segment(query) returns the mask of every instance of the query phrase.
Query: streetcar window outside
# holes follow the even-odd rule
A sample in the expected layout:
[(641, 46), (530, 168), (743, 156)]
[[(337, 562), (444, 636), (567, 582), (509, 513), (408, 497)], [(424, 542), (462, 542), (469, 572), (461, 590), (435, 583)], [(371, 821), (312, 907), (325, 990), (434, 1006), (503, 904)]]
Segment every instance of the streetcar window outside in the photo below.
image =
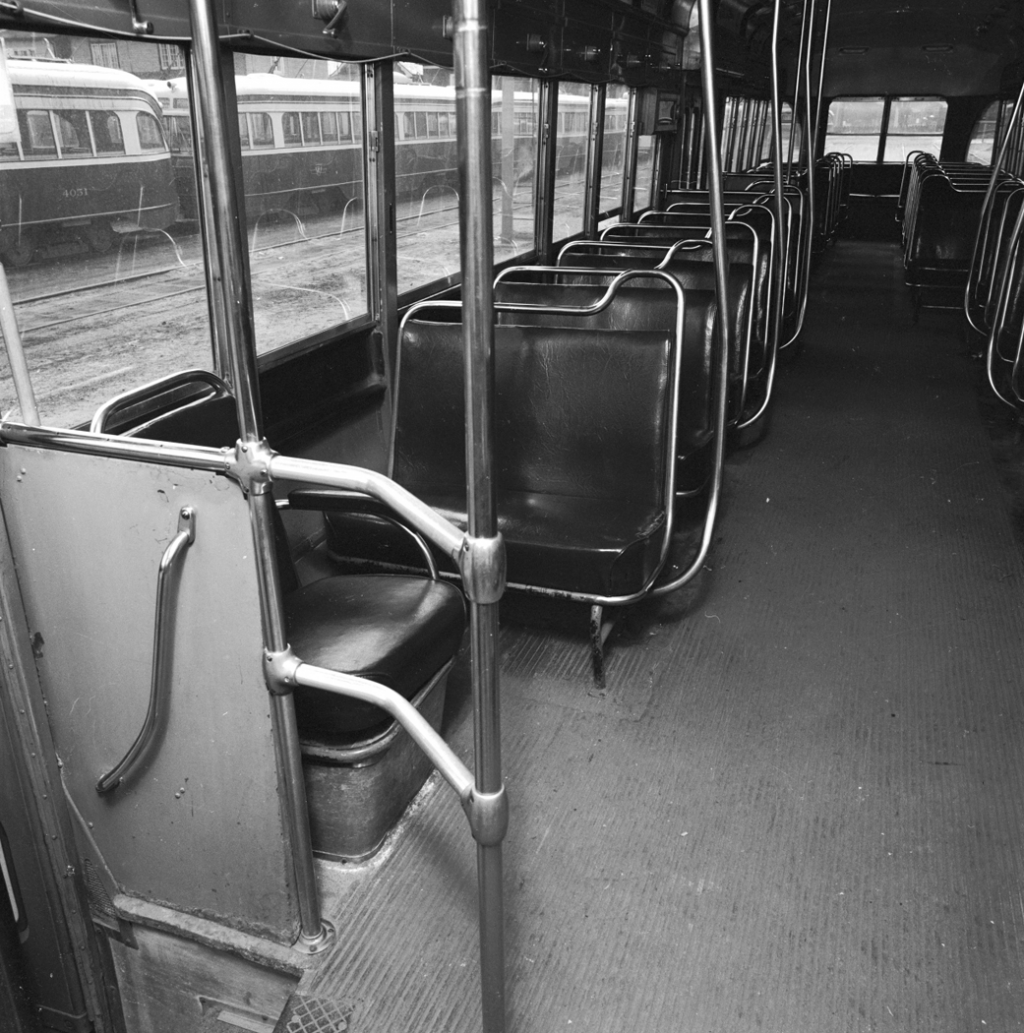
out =
[(968, 147), (967, 156), (967, 161), (988, 164), (992, 164), (995, 145), (996, 124), (999, 110), (1000, 101), (995, 101), (986, 107), (973, 128)]
[[(261, 355), (302, 344), (309, 339), (367, 314), (365, 238), (363, 211), (363, 160), (361, 146), (333, 147), (350, 126), (347, 114), (337, 109), (353, 103), (349, 82), (336, 84), (328, 79), (338, 62), (308, 60), (303, 66), (301, 79), (279, 76), (279, 95), (247, 96), (246, 76), (237, 76), (237, 91), (249, 117), (250, 149), (241, 154), (256, 348)], [(317, 82), (317, 110), (282, 111), (283, 106), (297, 103), (296, 96), (310, 94), (310, 80)], [(275, 148), (272, 156), (258, 149), (274, 147), (277, 128), (276, 148), (304, 146), (304, 152), (283, 153)], [(280, 122), (276, 128), (271, 121), (271, 111)]]
[(339, 139), (338, 116), (336, 112), (322, 112), (320, 115), (321, 138), (324, 143), (337, 143)]
[(413, 139), (416, 135), (415, 113), (411, 112), (403, 112), (403, 138), (408, 139)]
[(362, 133), (362, 114), (358, 112), (352, 112), (351, 114), (352, 138), (357, 142), (361, 141)]
[(447, 138), (454, 135), (450, 127), (449, 121), (450, 117), (447, 112), (440, 112), (438, 115), (439, 136)]
[(358, 130), (354, 135), (353, 131), (354, 119), (351, 113), (347, 112), (338, 112), (339, 132), (342, 140), (351, 140), (354, 136), (358, 137)]
[(638, 212), (650, 206), (653, 182), (654, 137), (651, 133), (638, 136), (637, 160), (634, 196), (634, 207)]
[(301, 120), (303, 144), (307, 146), (321, 143), (320, 130), (320, 125), (318, 113), (314, 112), (304, 112), (301, 116)]
[(287, 112), (282, 115), (282, 135), (284, 146), (295, 145), (301, 145), (302, 141), (301, 124), (300, 115), (296, 112)]
[(251, 143), (253, 147), (274, 147), (273, 124), (270, 115), (264, 112), (251, 112), (250, 116), (251, 126)]
[(97, 154), (125, 154), (125, 148), (121, 124), (118, 114), (112, 111), (89, 111), (89, 119)]
[(911, 151), (923, 150), (938, 155), (941, 147), (948, 102), (941, 98), (907, 98), (894, 98), (891, 102), (888, 129), (883, 160), (887, 162), (903, 162)]
[(13, 143), (0, 144), (0, 161), (18, 161), (21, 156), (17, 144)]
[(439, 133), (438, 112), (428, 112), (426, 116), (427, 122), (427, 135), (431, 137), (438, 137)]
[(62, 156), (71, 156), (92, 155), (92, 150), (85, 111), (67, 110), (54, 112), (58, 133), (58, 137)]
[(419, 138), (426, 138), (428, 134), (427, 131), (427, 117), (426, 112), (420, 111), (415, 113), (415, 124), (416, 130), (415, 135)]
[[(558, 128), (555, 151), (556, 175), (553, 209), (554, 213), (553, 236), (556, 241), (582, 231), (587, 147), (586, 130), (588, 119), (590, 87), (562, 81), (558, 90), (559, 115), (556, 124)], [(583, 132), (577, 130), (579, 115), (582, 116)], [(580, 113), (579, 106), (584, 104), (585, 110)]]
[(136, 116), (137, 128), (141, 150), (148, 151), (165, 150), (166, 146), (159, 122), (153, 115), (145, 112), (139, 112)]
[(863, 97), (858, 98), (838, 98), (832, 101), (829, 106), (825, 144), (825, 152), (840, 152), (848, 155), (856, 162), (876, 162), (885, 108), (885, 99), (881, 97)]
[[(214, 368), (202, 244), (197, 224), (177, 221), (183, 199), (197, 194), (192, 162), (172, 160), (153, 112), (139, 102), (147, 88), (141, 79), (129, 81), (125, 72), (112, 76), (76, 62), (54, 62), (45, 69), (57, 110), (46, 112), (36, 103), (18, 114), (25, 157), (35, 165), (30, 186), (21, 196), (23, 226), (18, 233), (0, 232), (0, 257), (4, 262), (17, 315), (28, 340), (26, 358), (42, 423), (57, 427), (86, 427), (99, 405), (121, 392), (184, 368)], [(118, 277), (115, 270), (120, 225), (155, 231), (139, 235), (131, 260), (139, 279)], [(0, 411), (20, 419), (6, 357), (0, 354)], [(113, 157), (148, 141), (160, 142), (162, 152), (148, 151), (143, 163)], [(95, 97), (80, 93), (83, 81), (95, 82), (104, 95), (73, 109), (59, 98)], [(157, 45), (138, 41), (141, 62), (156, 68)], [(68, 39), (68, 52), (89, 56), (89, 38)], [(97, 170), (93, 153), (110, 155), (108, 168)], [(178, 118), (178, 137), (188, 134), (187, 119)]]
[(192, 149), (191, 125), (186, 118), (178, 117), (164, 117), (165, 134), (168, 140), (172, 153), (191, 153)]
[(57, 149), (49, 112), (45, 110), (21, 110), (17, 113), (21, 129), (22, 143), (25, 154), (29, 156), (56, 155)]
[(606, 92), (600, 187), (599, 209), (605, 218), (621, 211), (622, 174), (624, 167), (625, 139), (625, 110), (628, 103), (628, 88), (620, 84), (609, 84)]
[(250, 148), (250, 140), (247, 116), (243, 113), (239, 113), (237, 121), (240, 140), (240, 146), (244, 149)]

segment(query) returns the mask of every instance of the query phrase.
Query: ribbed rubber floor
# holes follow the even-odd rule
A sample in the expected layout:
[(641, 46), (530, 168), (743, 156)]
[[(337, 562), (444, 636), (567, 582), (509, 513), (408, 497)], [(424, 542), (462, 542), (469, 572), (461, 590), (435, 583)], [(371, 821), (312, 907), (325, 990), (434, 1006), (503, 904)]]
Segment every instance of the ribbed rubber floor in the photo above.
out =
[[(513, 811), (505, 856), (508, 1029), (517, 1033), (655, 1031), (659, 1033), (1008, 1030), (1024, 1027), (1022, 854), (1024, 709), (1024, 572), (978, 405), (957, 317), (927, 315), (914, 327), (896, 251), (884, 245), (841, 243), (818, 272), (801, 359), (783, 372), (768, 439), (729, 461), (726, 505), (708, 572), (687, 598), (635, 610), (610, 643), (608, 689), (592, 687), (585, 638), (513, 627), (503, 630), (504, 754)], [(374, 872), (332, 878), (331, 907), (341, 943), (310, 991), (346, 1001), (352, 1033), (451, 1033), (480, 1029), (474, 846), (452, 795), (442, 786), (425, 799)], [(453, 739), (468, 756), (472, 738), (464, 707)]]

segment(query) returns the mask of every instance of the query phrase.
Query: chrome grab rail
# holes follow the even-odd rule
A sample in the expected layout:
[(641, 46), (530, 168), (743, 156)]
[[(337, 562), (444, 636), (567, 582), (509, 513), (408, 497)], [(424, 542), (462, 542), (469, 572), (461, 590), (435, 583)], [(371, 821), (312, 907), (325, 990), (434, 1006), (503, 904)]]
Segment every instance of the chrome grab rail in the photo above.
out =
[(195, 510), (187, 505), (179, 512), (178, 531), (164, 552), (158, 569), (149, 706), (143, 725), (125, 756), (108, 772), (99, 779), (96, 785), (96, 793), (105, 794), (117, 788), (147, 750), (156, 733), (168, 688), (173, 652), (170, 645), (173, 632), (176, 596), (184, 555), (195, 539)]
[(108, 400), (98, 408), (90, 424), (90, 433), (99, 434), (108, 433), (108, 425), (112, 416), (131, 405), (162, 393), (171, 391), (175, 388), (193, 384), (206, 384), (222, 395), (230, 395), (230, 390), (221, 378), (212, 372), (197, 368), (176, 372), (131, 389)]

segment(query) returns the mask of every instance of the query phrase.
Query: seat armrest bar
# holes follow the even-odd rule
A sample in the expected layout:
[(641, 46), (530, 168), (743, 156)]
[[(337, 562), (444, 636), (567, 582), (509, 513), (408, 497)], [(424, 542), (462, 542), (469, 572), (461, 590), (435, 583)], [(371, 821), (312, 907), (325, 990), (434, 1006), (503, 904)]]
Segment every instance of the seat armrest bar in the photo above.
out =
[(379, 499), (446, 553), (456, 564), (460, 563), (467, 535), (414, 495), (383, 474), (360, 467), (273, 455), (269, 461), (270, 474), (274, 480), (282, 479), (361, 492)]
[(288, 495), (288, 507), (292, 509), (359, 513), (376, 517), (385, 520), (408, 535), (418, 547), (431, 578), (437, 581), (439, 574), (434, 558), (426, 542), (418, 532), (400, 519), (380, 500), (361, 493), (336, 490), (297, 489)]
[(300, 662), (294, 669), (292, 677), (297, 685), (330, 692), (376, 705), (396, 719), (424, 752), (456, 793), (464, 805), (470, 800), (474, 790), (474, 777), (458, 757), (414, 706), (396, 691), (369, 680)]

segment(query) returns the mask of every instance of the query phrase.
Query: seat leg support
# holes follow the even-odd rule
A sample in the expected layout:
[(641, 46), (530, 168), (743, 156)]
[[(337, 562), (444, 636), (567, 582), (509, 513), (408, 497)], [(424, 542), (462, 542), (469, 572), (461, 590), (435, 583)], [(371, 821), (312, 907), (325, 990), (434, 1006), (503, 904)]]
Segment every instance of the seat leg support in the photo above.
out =
[(614, 618), (604, 619), (604, 607), (599, 604), (593, 604), (590, 610), (590, 632), (592, 664), (595, 682), (599, 688), (605, 688), (604, 651), (604, 645), (614, 625)]

